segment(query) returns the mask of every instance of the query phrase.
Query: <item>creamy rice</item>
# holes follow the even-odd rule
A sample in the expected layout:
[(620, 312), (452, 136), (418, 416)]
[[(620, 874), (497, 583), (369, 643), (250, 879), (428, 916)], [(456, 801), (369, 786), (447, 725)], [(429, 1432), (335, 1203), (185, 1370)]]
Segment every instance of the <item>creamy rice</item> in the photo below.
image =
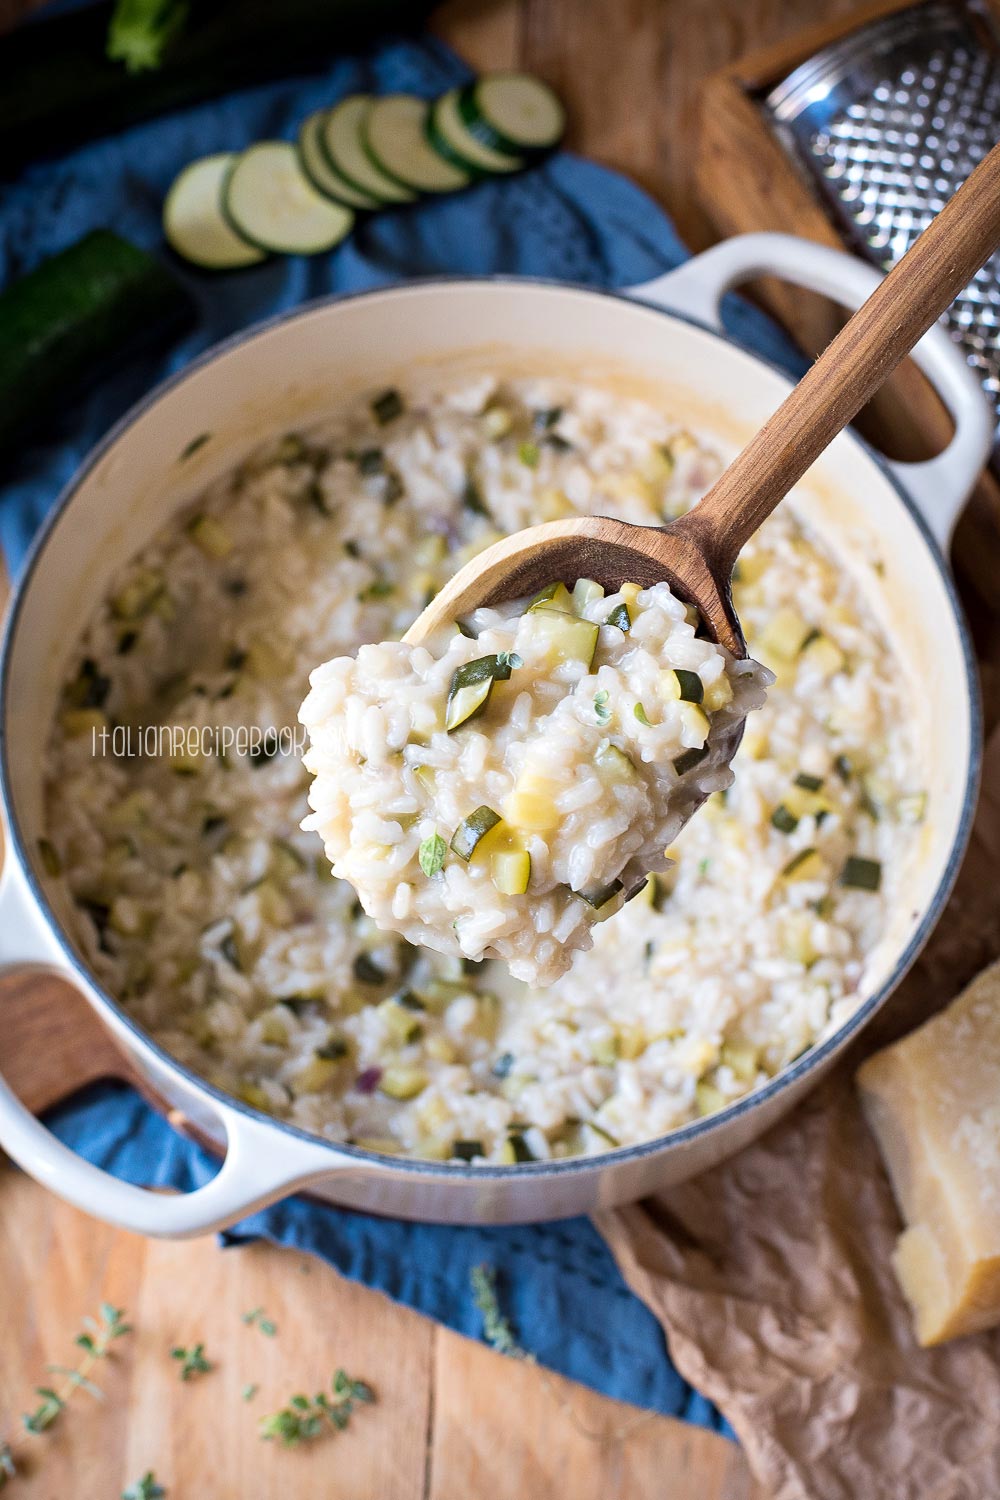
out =
[(315, 779), (308, 798), (315, 812), (303, 824), (321, 834), (335, 874), (349, 882), (378, 926), (448, 955), (502, 959), (514, 977), (536, 985), (550, 984), (568, 969), (575, 953), (592, 947), (594, 924), (613, 915), (651, 872), (664, 869), (664, 852), (705, 797), (732, 784), (729, 764), (745, 714), (763, 701), (764, 672), (696, 634), (697, 616), (662, 583), (645, 591), (629, 584), (610, 597), (592, 580), (581, 579), (571, 593), (557, 582), (533, 599), (478, 612), (424, 645), (387, 641), (317, 667), (300, 714), (312, 741), (304, 763)]
[(595, 932), (594, 947), (548, 990), (528, 989), (491, 961), (474, 967), (378, 932), (346, 883), (332, 879), (317, 836), (302, 831), (307, 777), (300, 760), (265, 743), (220, 753), (125, 757), (95, 750), (93, 735), (107, 725), (292, 730), (314, 664), (401, 634), (442, 581), (498, 535), (554, 516), (593, 511), (645, 523), (683, 512), (719, 470), (714, 453), (649, 406), (555, 380), (500, 385), (487, 375), (445, 392), (416, 391), (346, 411), (318, 430), (270, 443), (162, 531), (116, 581), (73, 652), (48, 754), (46, 868), (76, 902), (75, 940), (101, 981), (163, 1046), (222, 1088), (328, 1138), (441, 1159), (559, 1157), (654, 1137), (744, 1094), (845, 1020), (865, 990), (867, 961), (905, 887), (925, 809), (902, 672), (853, 584), (783, 506), (742, 556), (735, 595), (752, 654), (778, 673), (765, 705), (750, 721), (729, 791), (714, 794), (670, 849), (678, 864)]

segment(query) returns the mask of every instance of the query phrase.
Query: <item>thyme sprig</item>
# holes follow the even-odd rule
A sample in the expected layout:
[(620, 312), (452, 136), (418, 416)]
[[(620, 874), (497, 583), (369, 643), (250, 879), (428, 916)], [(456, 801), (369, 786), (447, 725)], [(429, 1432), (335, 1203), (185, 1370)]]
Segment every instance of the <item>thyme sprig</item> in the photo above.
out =
[(277, 1333), (277, 1326), (274, 1321), (264, 1315), (264, 1307), (257, 1307), (241, 1315), (242, 1322), (250, 1326), (256, 1326), (265, 1336), (274, 1337)]
[(510, 1357), (532, 1361), (534, 1357), (518, 1343), (510, 1321), (501, 1309), (498, 1294), (496, 1268), (487, 1263), (482, 1263), (472, 1268), (470, 1278), (475, 1303), (482, 1316), (484, 1339), (497, 1351)]
[(180, 1379), (185, 1382), (199, 1375), (210, 1372), (213, 1367), (211, 1363), (204, 1354), (204, 1344), (200, 1342), (189, 1348), (182, 1346), (177, 1346), (171, 1349), (171, 1357), (181, 1362)]
[(96, 1398), (103, 1399), (103, 1392), (89, 1377), (90, 1371), (98, 1361), (107, 1357), (113, 1341), (131, 1332), (131, 1326), (124, 1321), (125, 1312), (107, 1303), (101, 1303), (98, 1320), (88, 1316), (83, 1321), (83, 1330), (73, 1342), (84, 1351), (82, 1360), (75, 1368), (53, 1365), (47, 1367), (49, 1371), (64, 1376), (60, 1387), (46, 1386), (36, 1387), (36, 1393), (43, 1399), (34, 1412), (24, 1414), (23, 1421), (26, 1430), (34, 1434), (41, 1434), (54, 1423), (77, 1389), (83, 1389)]
[(16, 1477), (17, 1470), (12, 1451), (8, 1442), (0, 1439), (0, 1491), (4, 1488), (8, 1481)]
[(154, 1472), (149, 1470), (141, 1478), (122, 1492), (121, 1500), (161, 1500), (167, 1493), (166, 1489), (156, 1481)]
[(342, 1431), (347, 1427), (356, 1404), (370, 1404), (376, 1399), (374, 1390), (365, 1382), (353, 1379), (344, 1370), (338, 1369), (332, 1379), (333, 1400), (322, 1391), (310, 1398), (302, 1394), (291, 1396), (288, 1406), (271, 1415), (260, 1420), (260, 1437), (266, 1441), (280, 1439), (284, 1446), (290, 1447), (317, 1438), (330, 1426), (336, 1431)]

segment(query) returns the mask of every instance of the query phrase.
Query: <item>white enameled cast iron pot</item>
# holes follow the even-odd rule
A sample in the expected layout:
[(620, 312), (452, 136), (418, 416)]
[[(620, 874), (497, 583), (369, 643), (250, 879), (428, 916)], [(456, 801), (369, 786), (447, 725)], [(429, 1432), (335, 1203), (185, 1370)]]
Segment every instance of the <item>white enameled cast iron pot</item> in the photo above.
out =
[[(872, 960), (865, 995), (847, 1024), (754, 1094), (661, 1139), (595, 1157), (545, 1163), (479, 1167), (411, 1161), (328, 1144), (225, 1097), (163, 1052), (96, 983), (75, 950), (38, 867), (43, 758), (64, 660), (114, 572), (182, 505), (267, 435), (320, 418), (355, 391), (385, 386), (420, 367), (562, 373), (656, 400), (727, 454), (734, 453), (787, 394), (789, 379), (720, 332), (719, 303), (725, 290), (758, 273), (777, 274), (855, 307), (872, 291), (876, 273), (846, 256), (786, 236), (758, 235), (734, 239), (626, 296), (522, 279), (452, 280), (419, 283), (322, 302), (241, 335), (205, 356), (147, 398), (98, 446), (66, 491), (31, 555), (9, 617), (2, 657), (2, 788), (6, 856), (0, 884), (0, 963), (51, 971), (76, 983), (156, 1093), (226, 1154), (214, 1180), (189, 1195), (159, 1195), (116, 1180), (63, 1147), (0, 1080), (0, 1144), (24, 1169), (81, 1209), (149, 1235), (186, 1236), (217, 1229), (300, 1187), (336, 1203), (396, 1216), (452, 1222), (524, 1221), (579, 1213), (629, 1200), (691, 1176), (746, 1145), (801, 1098), (896, 987), (941, 912), (967, 838), (978, 784), (979, 720), (974, 664), (944, 557), (953, 522), (989, 450), (991, 418), (971, 373), (940, 327), (927, 334), (916, 356), (956, 420), (955, 437), (939, 457), (917, 465), (883, 463), (852, 433), (841, 434), (795, 493), (795, 506), (859, 583), (892, 641), (909, 679), (930, 804), (925, 839), (905, 902)], [(178, 462), (192, 438), (212, 434), (193, 458)]]

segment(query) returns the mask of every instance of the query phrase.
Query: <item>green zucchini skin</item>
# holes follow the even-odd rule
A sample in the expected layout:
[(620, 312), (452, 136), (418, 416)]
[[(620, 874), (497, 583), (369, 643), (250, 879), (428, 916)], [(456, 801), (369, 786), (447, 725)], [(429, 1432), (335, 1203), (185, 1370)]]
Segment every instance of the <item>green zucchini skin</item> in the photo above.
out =
[(55, 152), (74, 149), (84, 141), (238, 88), (296, 72), (314, 72), (329, 58), (339, 56), (381, 32), (418, 30), (431, 6), (431, 0), (281, 0), (197, 0), (182, 33), (171, 42), (159, 69), (133, 74), (104, 55), (112, 3), (101, 3), (24, 25), (4, 36), (0, 52), (0, 180), (25, 163)]
[(75, 386), (91, 382), (94, 373), (138, 346), (165, 337), (194, 319), (195, 307), (187, 292), (162, 264), (111, 231), (94, 231), (0, 292), (0, 452), (12, 448), (63, 404)]

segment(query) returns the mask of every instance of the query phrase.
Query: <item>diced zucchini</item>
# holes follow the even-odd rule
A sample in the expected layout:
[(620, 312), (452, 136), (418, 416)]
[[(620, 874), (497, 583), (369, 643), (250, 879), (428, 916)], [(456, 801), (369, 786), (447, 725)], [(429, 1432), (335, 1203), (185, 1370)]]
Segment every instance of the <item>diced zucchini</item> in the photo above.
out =
[(500, 406), (490, 406), (483, 414), (482, 422), (485, 435), (492, 441), (497, 441), (509, 434), (513, 425), (513, 415), (507, 408)]
[(284, 1047), (288, 1045), (289, 1037), (287, 1021), (276, 1011), (272, 1011), (259, 1018), (260, 1038), (263, 1044)]
[(319, 1093), (338, 1077), (340, 1062), (315, 1055), (292, 1079), (291, 1084), (292, 1092), (296, 1097), (306, 1094)]
[(640, 774), (631, 758), (618, 746), (609, 741), (601, 743), (595, 753), (595, 763), (603, 775), (617, 781), (636, 781), (640, 779)]
[(483, 841), (492, 835), (490, 842), (494, 845), (503, 832), (503, 821), (499, 814), (484, 804), (473, 811), (458, 826), (452, 838), (450, 846), (454, 853), (467, 862), (478, 852), (482, 855), (489, 851)]
[(781, 878), (786, 881), (799, 881), (816, 880), (826, 878), (829, 872), (826, 863), (814, 847), (809, 847), (800, 851), (786, 864), (781, 873)]
[(446, 711), (446, 730), (450, 732), (483, 711), (491, 695), (494, 682), (509, 680), (513, 669), (522, 665), (521, 659), (516, 653), (503, 652), (470, 661), (457, 668), (452, 677)]
[(80, 709), (67, 709), (61, 716), (61, 723), (65, 734), (72, 739), (87, 734), (100, 733), (108, 728), (108, 720), (103, 711), (97, 708), (82, 708)]
[(526, 892), (530, 881), (531, 863), (530, 854), (526, 851), (504, 850), (493, 854), (491, 861), (491, 878), (496, 889), (503, 895), (518, 895)]
[(378, 1084), (379, 1091), (388, 1097), (402, 1101), (414, 1098), (426, 1088), (429, 1080), (425, 1071), (418, 1067), (392, 1066), (385, 1069)]
[(709, 687), (705, 688), (701, 706), (709, 713), (715, 713), (733, 700), (733, 689), (727, 676), (723, 672)]
[(826, 677), (833, 676), (844, 668), (846, 659), (843, 653), (830, 638), (820, 633), (816, 633), (813, 638), (803, 649), (803, 657)]
[(515, 1131), (510, 1133), (500, 1152), (500, 1158), (503, 1163), (511, 1165), (531, 1161), (536, 1159), (530, 1149), (522, 1132)]
[(700, 738), (703, 744), (707, 738), (711, 728), (709, 720), (701, 707), (694, 703), (681, 701), (678, 710), (685, 732)]
[(157, 599), (164, 593), (165, 587), (163, 574), (155, 569), (140, 568), (111, 599), (111, 607), (117, 618), (130, 620), (142, 617), (148, 613)]
[(535, 595), (528, 605), (525, 612), (532, 611), (542, 607), (567, 613), (572, 613), (574, 601), (569, 591), (562, 582), (557, 581), (549, 584)]
[(461, 1139), (453, 1142), (451, 1150), (451, 1155), (453, 1159), (469, 1162), (476, 1158), (485, 1155), (483, 1143), (477, 1139)]
[(777, 611), (768, 623), (760, 637), (760, 648), (765, 656), (772, 655), (782, 661), (790, 662), (797, 657), (810, 628), (797, 611), (789, 607), (783, 607)]
[(413, 768), (413, 775), (428, 796), (433, 797), (436, 793), (436, 768), (424, 765), (419, 765)]
[(792, 834), (798, 826), (799, 818), (789, 810), (785, 804), (778, 804), (771, 816), (771, 823), (781, 834)]
[(872, 859), (851, 855), (846, 862), (840, 878), (841, 885), (845, 887), (877, 893), (881, 884), (882, 867), (880, 862)]
[[(530, 629), (533, 637), (543, 648), (549, 660), (557, 664), (579, 660), (588, 670), (593, 662), (599, 637), (599, 625), (556, 608), (533, 606), (530, 615)], [(564, 590), (568, 602), (572, 597)]]
[(403, 1003), (401, 997), (392, 997), (378, 1005), (377, 1010), (392, 1040), (401, 1045), (407, 1045), (418, 1039), (422, 1032), (422, 1026), (418, 1018), (419, 1010)]
[(814, 918), (809, 912), (790, 912), (783, 921), (782, 928), (781, 949), (784, 956), (791, 961), (809, 968), (819, 955), (812, 938)]
[(581, 613), (590, 604), (604, 598), (605, 592), (603, 586), (592, 580), (583, 578), (576, 581), (572, 593), (572, 603), (576, 613)]
[(205, 515), (200, 515), (193, 518), (187, 525), (187, 532), (193, 543), (208, 557), (219, 560), (227, 556), (232, 549), (233, 543), (231, 537), (222, 524), (213, 517)]
[(617, 1035), (599, 1037), (591, 1045), (590, 1052), (592, 1060), (600, 1066), (612, 1067), (617, 1063), (619, 1055), (619, 1044)]
[(662, 693), (665, 700), (679, 700), (697, 705), (703, 704), (705, 689), (699, 674), (685, 669), (669, 669), (661, 678)]
[(699, 765), (709, 753), (707, 747), (688, 749), (674, 759), (673, 764), (675, 771), (679, 776), (683, 776)]
[(721, 1046), (719, 1060), (721, 1064), (727, 1066), (741, 1082), (753, 1082), (759, 1069), (759, 1049), (751, 1044), (734, 1041), (724, 1041)]
[(534, 769), (528, 764), (522, 770), (507, 800), (505, 807), (505, 817), (508, 824), (525, 831), (543, 833), (551, 832), (559, 826), (560, 815), (556, 805), (556, 799), (562, 789), (558, 783)]
[(623, 601), (616, 606), (609, 614), (605, 622), (608, 626), (612, 626), (619, 629), (624, 633), (628, 633), (631, 629), (632, 619), (627, 604)]
[(715, 1086), (702, 1080), (695, 1087), (695, 1098), (698, 1115), (702, 1117), (715, 1113), (725, 1107), (727, 1100), (721, 1091)]
[(900, 796), (896, 805), (897, 814), (901, 821), (911, 824), (919, 824), (925, 819), (927, 807), (927, 796), (926, 792), (917, 793)]
[(596, 911), (602, 908), (623, 891), (623, 884), (620, 880), (616, 879), (602, 886), (592, 887), (572, 893), (578, 896), (589, 906)]

